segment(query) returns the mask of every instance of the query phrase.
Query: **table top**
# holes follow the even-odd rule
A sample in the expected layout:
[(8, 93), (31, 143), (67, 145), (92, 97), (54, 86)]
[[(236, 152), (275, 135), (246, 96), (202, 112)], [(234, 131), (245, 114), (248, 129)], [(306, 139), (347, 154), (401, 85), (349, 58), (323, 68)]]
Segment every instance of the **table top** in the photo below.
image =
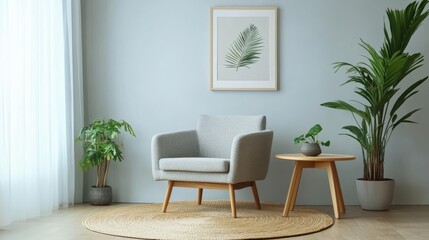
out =
[(277, 154), (275, 157), (280, 160), (302, 161), (337, 161), (354, 160), (355, 156), (350, 155), (336, 154), (323, 154), (323, 153), (317, 156), (308, 156), (304, 155), (301, 153), (293, 153), (289, 154)]

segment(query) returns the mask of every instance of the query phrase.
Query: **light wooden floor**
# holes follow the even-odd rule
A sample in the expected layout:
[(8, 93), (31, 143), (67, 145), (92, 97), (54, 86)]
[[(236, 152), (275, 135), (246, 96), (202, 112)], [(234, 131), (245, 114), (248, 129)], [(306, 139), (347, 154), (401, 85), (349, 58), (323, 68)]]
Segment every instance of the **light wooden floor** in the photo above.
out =
[[(393, 240), (398, 239), (429, 240), (429, 206), (394, 206), (389, 211), (375, 212), (361, 210), (359, 206), (346, 206), (347, 212), (343, 219), (337, 220), (334, 225), (330, 228), (321, 232), (303, 236), (290, 238), (291, 239), (314, 239), (318, 240), (347, 239), (353, 240), (362, 239), (386, 239)], [(84, 204), (65, 209), (59, 210), (54, 215), (35, 219), (13, 224), (6, 227), (0, 228), (0, 240), (7, 240), (92, 240), (127, 239), (99, 234), (86, 230), (81, 224), (82, 218), (96, 212), (106, 209), (118, 206), (114, 205), (103, 207), (96, 207)], [(333, 216), (333, 211), (331, 206), (306, 206), (306, 208), (313, 208), (327, 213)]]

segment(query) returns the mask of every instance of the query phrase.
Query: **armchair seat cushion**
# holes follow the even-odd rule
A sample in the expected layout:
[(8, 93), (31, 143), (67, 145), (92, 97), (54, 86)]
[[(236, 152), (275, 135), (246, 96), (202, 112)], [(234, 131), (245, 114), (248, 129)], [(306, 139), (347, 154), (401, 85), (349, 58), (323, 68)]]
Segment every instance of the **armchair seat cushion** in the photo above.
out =
[(166, 171), (175, 171), (196, 172), (221, 173), (229, 173), (229, 168), (230, 160), (222, 158), (213, 158), (191, 157), (183, 157), (179, 158), (163, 158), (159, 160), (159, 169)]

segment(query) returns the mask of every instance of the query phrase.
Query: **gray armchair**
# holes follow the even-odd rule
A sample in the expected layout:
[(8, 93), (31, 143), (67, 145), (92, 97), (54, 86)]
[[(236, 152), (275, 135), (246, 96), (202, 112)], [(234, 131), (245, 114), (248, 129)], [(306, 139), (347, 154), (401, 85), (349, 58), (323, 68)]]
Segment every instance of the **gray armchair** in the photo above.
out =
[(161, 212), (166, 212), (169, 200), (173, 187), (185, 187), (198, 188), (198, 204), (201, 205), (203, 189), (228, 189), (230, 194), (232, 217), (236, 218), (235, 195), (235, 190), (251, 186), (257, 208), (261, 208), (255, 180), (264, 180), (268, 170), (273, 134), (272, 130), (265, 130), (266, 122), (265, 116), (213, 116), (201, 115), (197, 130), (175, 132), (155, 135), (152, 140), (152, 164), (153, 176), (155, 180), (168, 180), (168, 187)]

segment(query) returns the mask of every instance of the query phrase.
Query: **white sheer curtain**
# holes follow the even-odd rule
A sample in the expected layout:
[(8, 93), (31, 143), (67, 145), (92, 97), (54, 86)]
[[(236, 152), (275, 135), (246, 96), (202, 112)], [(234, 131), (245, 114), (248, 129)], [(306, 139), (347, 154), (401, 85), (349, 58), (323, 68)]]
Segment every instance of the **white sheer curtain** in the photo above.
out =
[(66, 207), (74, 202), (75, 180), (74, 142), (73, 138), (75, 113), (80, 114), (74, 95), (81, 99), (81, 86), (73, 81), (81, 81), (81, 74), (76, 74), (76, 63), (75, 58), (73, 37), (73, 0), (0, 0), (0, 226), (16, 221), (49, 214), (60, 207)]

